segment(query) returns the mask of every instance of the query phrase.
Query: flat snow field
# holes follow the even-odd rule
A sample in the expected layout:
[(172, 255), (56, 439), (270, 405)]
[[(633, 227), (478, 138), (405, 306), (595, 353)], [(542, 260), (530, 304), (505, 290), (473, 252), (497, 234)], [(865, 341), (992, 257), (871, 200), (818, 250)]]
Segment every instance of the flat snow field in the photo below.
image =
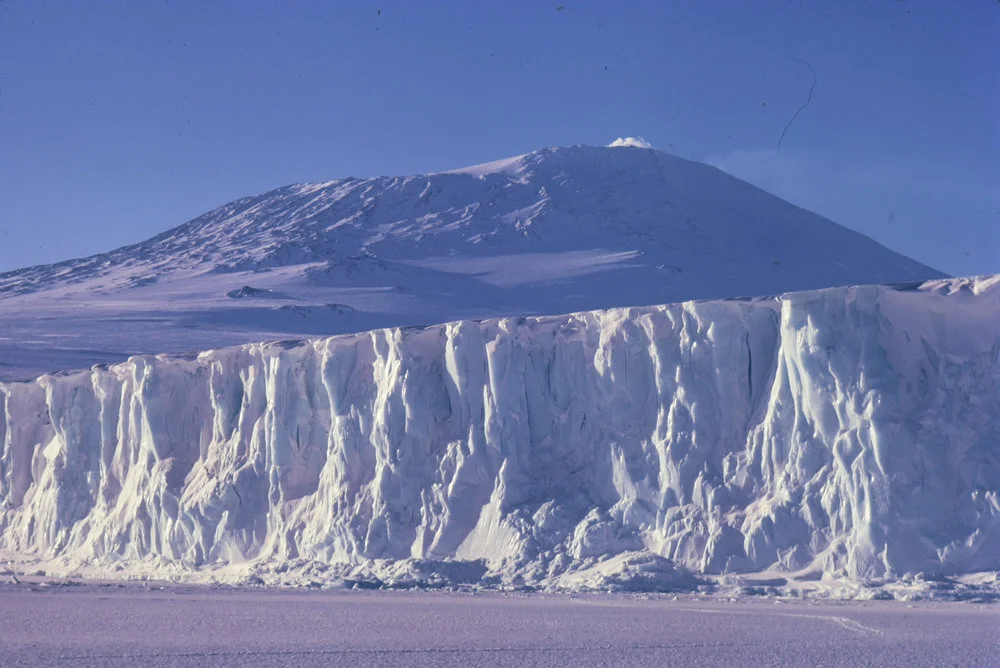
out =
[(730, 602), (682, 596), (586, 595), (521, 595), (417, 592), (264, 590), (171, 586), (161, 589), (130, 585), (88, 583), (76, 586), (0, 585), (0, 661), (1, 665), (286, 666), (327, 665), (374, 666), (669, 666), (717, 665), (902, 666), (993, 666), (1000, 653), (1000, 607), (973, 603), (890, 602), (781, 602), (765, 599)]

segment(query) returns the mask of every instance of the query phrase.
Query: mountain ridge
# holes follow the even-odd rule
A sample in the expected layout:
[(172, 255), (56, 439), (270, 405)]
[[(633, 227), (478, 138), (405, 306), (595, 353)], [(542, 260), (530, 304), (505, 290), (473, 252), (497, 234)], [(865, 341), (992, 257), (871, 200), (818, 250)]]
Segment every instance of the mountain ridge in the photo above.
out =
[[(348, 177), (326, 181), (291, 184), (273, 189), (261, 194), (238, 198), (197, 217), (140, 242), (123, 246), (106, 252), (49, 264), (31, 266), (0, 273), (0, 294), (7, 287), (9, 280), (15, 276), (47, 268), (65, 268), (113, 258), (189, 237), (218, 221), (228, 222), (228, 218), (271, 203), (283, 203), (288, 196), (302, 198), (314, 193), (334, 190), (332, 200), (336, 201), (357, 194), (358, 189), (365, 188), (365, 194), (379, 186), (386, 190), (409, 186), (414, 180), (468, 176), (482, 180), (488, 176), (503, 174), (519, 176), (522, 184), (526, 184), (534, 174), (525, 171), (542, 163), (548, 163), (550, 158), (563, 157), (565, 153), (607, 155), (613, 157), (615, 153), (631, 152), (654, 157), (662, 162), (663, 158), (684, 163), (695, 168), (725, 176), (775, 200), (780, 199), (763, 190), (729, 175), (713, 166), (680, 158), (659, 150), (634, 146), (594, 147), (580, 145), (568, 147), (550, 147), (527, 154), (458, 169), (405, 176), (385, 176), (364, 178)], [(786, 204), (810, 215), (814, 220), (832, 224), (875, 243), (873, 239), (790, 203)], [(426, 203), (435, 192), (429, 181), (415, 197), (417, 202)], [(288, 215), (288, 210), (270, 210), (266, 210), (267, 218), (278, 219)], [(305, 215), (306, 220), (328, 209), (321, 203), (317, 211)], [(403, 193), (403, 199), (412, 195), (413, 187)], [(172, 245), (169, 250), (186, 250)], [(314, 259), (332, 259), (324, 255)], [(932, 278), (945, 276), (933, 269), (939, 275)], [(238, 248), (243, 253), (247, 248)], [(214, 268), (228, 268), (223, 265)]]
[[(235, 200), (147, 240), (102, 254), (0, 274), (0, 378), (123, 359), (127, 353), (195, 350), (276, 338), (292, 338), (461, 319), (551, 313), (740, 296), (766, 295), (851, 284), (899, 283), (941, 278), (945, 275), (886, 248), (867, 237), (793, 205), (710, 166), (644, 147), (553, 147), (477, 166), (408, 177), (349, 178), (289, 186)], [(101, 354), (86, 354), (101, 340)], [(37, 362), (18, 366), (24, 354)]]

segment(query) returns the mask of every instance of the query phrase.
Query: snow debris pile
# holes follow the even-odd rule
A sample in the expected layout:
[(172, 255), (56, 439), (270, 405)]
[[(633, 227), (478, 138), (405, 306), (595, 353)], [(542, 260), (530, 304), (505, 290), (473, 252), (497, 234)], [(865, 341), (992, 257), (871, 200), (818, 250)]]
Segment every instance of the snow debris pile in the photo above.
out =
[(138, 356), (113, 366), (0, 386), (0, 550), (114, 572), (202, 575), (236, 568), (289, 582), (351, 574), (363, 583), (398, 582), (664, 590), (695, 587), (702, 574), (783, 572), (808, 578), (895, 579), (1000, 571), (1000, 277), (946, 280), (910, 286), (840, 288), (750, 300), (728, 300), (373, 331), (297, 343), (252, 344), (189, 356)]

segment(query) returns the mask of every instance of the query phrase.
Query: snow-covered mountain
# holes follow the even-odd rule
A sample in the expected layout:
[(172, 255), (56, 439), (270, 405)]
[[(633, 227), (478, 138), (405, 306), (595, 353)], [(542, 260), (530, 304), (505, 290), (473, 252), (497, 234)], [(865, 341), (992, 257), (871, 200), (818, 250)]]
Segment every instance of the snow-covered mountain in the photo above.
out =
[(849, 284), (906, 282), (943, 276), (938, 272), (891, 251), (868, 238), (772, 196), (714, 168), (644, 147), (576, 147), (548, 149), (467, 169), (410, 177), (352, 179), (293, 186), (238, 200), (140, 244), (92, 257), (0, 274), (0, 378), (28, 378), (42, 372), (121, 360), (131, 353), (198, 350), (259, 340), (364, 331), (372, 328), (513, 315), (564, 313), (591, 309), (749, 295), (763, 295)]
[(703, 576), (756, 573), (749, 581), (805, 587), (897, 586), (901, 578), (923, 595), (954, 595), (959, 585), (949, 578), (1000, 566), (1000, 277), (932, 282), (918, 286), (840, 288), (757, 299), (715, 301), (375, 331), (298, 343), (254, 344), (189, 356), (141, 356), (117, 365), (0, 386), (0, 546), (21, 570), (89, 571), (117, 577), (260, 578), (270, 582), (326, 584), (361, 579), (376, 582), (644, 589), (690, 588)]

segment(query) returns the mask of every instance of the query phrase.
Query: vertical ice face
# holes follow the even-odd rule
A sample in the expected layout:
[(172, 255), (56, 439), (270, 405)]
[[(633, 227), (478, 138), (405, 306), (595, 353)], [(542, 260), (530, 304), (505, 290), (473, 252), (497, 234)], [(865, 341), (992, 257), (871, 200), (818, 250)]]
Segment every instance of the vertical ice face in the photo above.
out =
[(118, 365), (0, 386), (0, 549), (124, 567), (139, 562), (189, 570), (242, 562), (355, 564), (408, 559), (484, 559), (497, 577), (555, 581), (617, 555), (646, 551), (702, 573), (814, 568), (824, 574), (861, 578), (1000, 569), (1000, 293), (996, 278), (934, 283), (912, 290), (864, 287), (789, 294), (777, 299), (707, 302), (375, 331), (298, 343), (255, 344), (185, 357), (137, 357)]

